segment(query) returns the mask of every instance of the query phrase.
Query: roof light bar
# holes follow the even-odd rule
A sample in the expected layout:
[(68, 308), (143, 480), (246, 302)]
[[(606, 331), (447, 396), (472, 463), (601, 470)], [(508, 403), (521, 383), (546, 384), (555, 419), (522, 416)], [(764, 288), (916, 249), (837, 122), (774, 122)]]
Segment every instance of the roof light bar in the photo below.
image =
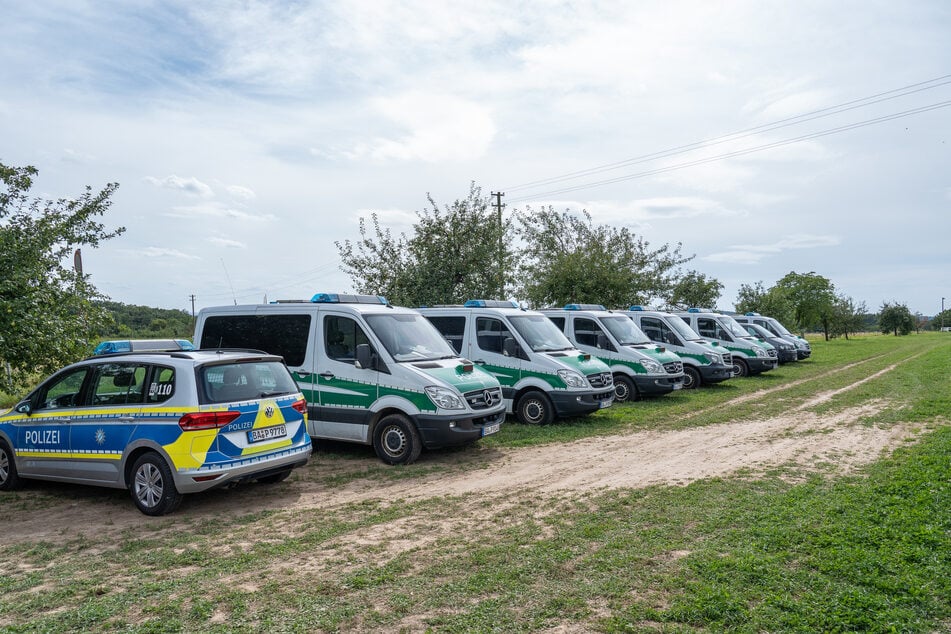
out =
[(341, 303), (358, 304), (374, 304), (389, 305), (385, 297), (376, 295), (361, 295), (349, 294), (327, 293), (317, 293), (311, 297), (311, 303), (332, 303), (337, 304)]

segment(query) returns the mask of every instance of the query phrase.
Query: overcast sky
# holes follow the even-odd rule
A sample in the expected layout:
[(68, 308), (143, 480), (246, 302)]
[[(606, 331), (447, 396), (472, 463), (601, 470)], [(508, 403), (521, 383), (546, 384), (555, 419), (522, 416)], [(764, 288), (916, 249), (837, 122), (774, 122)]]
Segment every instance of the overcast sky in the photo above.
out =
[(655, 247), (681, 242), (693, 268), (725, 284), (718, 308), (732, 310), (741, 283), (771, 285), (790, 271), (818, 273), (873, 312), (886, 300), (932, 316), (951, 296), (951, 3), (918, 1), (584, 2), (288, 1), (196, 2), (0, 0), (0, 163), (39, 168), (33, 194), (58, 199), (119, 182), (106, 223), (128, 227), (125, 235), (83, 252), (85, 271), (102, 292), (124, 303), (191, 310), (191, 295), (197, 307), (352, 290), (333, 241), (356, 238), (359, 217), (375, 212), (396, 232), (408, 229), (429, 193), (442, 205), (465, 197), (473, 180), (484, 192), (505, 191), (506, 212), (544, 205), (591, 213), (595, 222), (627, 226)]

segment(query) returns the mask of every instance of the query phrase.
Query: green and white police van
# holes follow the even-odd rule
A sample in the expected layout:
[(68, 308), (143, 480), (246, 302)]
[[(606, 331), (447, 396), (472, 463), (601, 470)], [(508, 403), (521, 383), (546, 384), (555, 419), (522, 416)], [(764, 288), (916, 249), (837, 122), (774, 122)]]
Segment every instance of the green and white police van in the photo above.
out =
[(603, 305), (587, 304), (568, 304), (562, 309), (545, 309), (540, 311), (553, 321), (580, 350), (591, 354), (609, 366), (613, 374), (616, 402), (634, 401), (643, 396), (656, 396), (666, 394), (683, 387), (684, 378), (683, 363), (678, 355), (653, 342), (625, 314), (607, 310)]
[(312, 438), (371, 444), (380, 458), (390, 464), (409, 464), (416, 460), (422, 450), (469, 443), (499, 430), (506, 414), (499, 380), (458, 355), (428, 320), (414, 310), (391, 306), (383, 297), (318, 293), (309, 300), (281, 301), (269, 304), (205, 308), (198, 313), (194, 340), (201, 349), (251, 348), (283, 356), (308, 403), (308, 431)]
[(771, 317), (764, 316), (756, 312), (748, 312), (743, 315), (734, 315), (734, 319), (741, 324), (751, 323), (762, 327), (777, 336), (791, 343), (795, 346), (798, 360), (809, 358), (811, 355), (811, 346), (805, 338), (795, 335), (785, 328), (781, 322)]
[(716, 342), (711, 342), (702, 338), (681, 319), (672, 313), (654, 310), (638, 305), (632, 305), (625, 314), (643, 331), (651, 341), (661, 344), (681, 358), (684, 374), (684, 389), (693, 389), (703, 385), (726, 381), (732, 377), (732, 357), (729, 351)]
[(614, 399), (613, 377), (610, 368), (590, 354), (578, 350), (543, 313), (520, 308), (514, 301), (470, 300), (461, 306), (444, 306), (419, 309), (454, 347), (456, 352), (469, 358), (495, 376), (501, 384), (507, 412), (514, 414), (519, 422), (531, 424), (548, 424), (556, 418), (588, 414), (611, 405)]
[(731, 353), (733, 376), (742, 377), (761, 373), (778, 367), (777, 351), (773, 346), (752, 336), (736, 321), (731, 316), (710, 311), (706, 311), (696, 308), (692, 308), (685, 312), (677, 313), (689, 326), (701, 336), (718, 341)]

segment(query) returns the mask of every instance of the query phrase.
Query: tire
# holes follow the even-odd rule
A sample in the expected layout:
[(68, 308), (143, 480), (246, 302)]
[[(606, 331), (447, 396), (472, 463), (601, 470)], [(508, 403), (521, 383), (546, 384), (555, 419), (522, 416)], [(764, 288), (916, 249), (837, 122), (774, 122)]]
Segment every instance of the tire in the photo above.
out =
[(374, 429), (373, 444), (378, 457), (387, 464), (395, 465), (399, 464), (408, 465), (416, 461), (422, 451), (422, 444), (418, 432), (412, 422), (402, 415), (398, 414), (391, 414), (382, 418)]
[(152, 516), (161, 516), (172, 512), (177, 509), (183, 497), (176, 489), (170, 468), (162, 457), (153, 451), (140, 456), (133, 465), (131, 481), (129, 485), (130, 493), (135, 504), (142, 513)]
[(733, 378), (749, 376), (749, 368), (746, 362), (735, 355), (734, 354), (732, 362), (732, 376)]
[(614, 374), (615, 398), (615, 402), (627, 402), (639, 400), (640, 396), (635, 384), (631, 378), (623, 374)]
[(695, 389), (700, 387), (701, 383), (701, 376), (698, 370), (691, 366), (685, 364), (683, 367), (684, 374), (683, 385), (683, 389)]
[(549, 399), (541, 392), (533, 390), (525, 393), (519, 399), (516, 408), (516, 417), (518, 421), (524, 424), (539, 425), (546, 425), (551, 423), (554, 419), (554, 412), (553, 407)]
[(17, 473), (14, 454), (9, 446), (4, 440), (0, 440), (0, 490), (13, 490), (19, 487), (21, 481)]
[(277, 473), (271, 474), (263, 477), (257, 478), (256, 482), (263, 484), (270, 485), (279, 483), (288, 478), (291, 473), (292, 469), (287, 469)]

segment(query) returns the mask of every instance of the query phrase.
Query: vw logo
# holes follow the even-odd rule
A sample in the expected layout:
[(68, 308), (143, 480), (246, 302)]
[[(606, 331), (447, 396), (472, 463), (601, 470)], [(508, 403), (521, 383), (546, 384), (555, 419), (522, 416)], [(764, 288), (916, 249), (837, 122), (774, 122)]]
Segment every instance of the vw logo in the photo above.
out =
[(487, 406), (490, 406), (494, 404), (495, 400), (493, 392), (489, 390), (484, 390), (483, 397)]
[(268, 405), (265, 409), (264, 413), (267, 418), (269, 418), (273, 417), (274, 413), (274, 408), (272, 405)]

